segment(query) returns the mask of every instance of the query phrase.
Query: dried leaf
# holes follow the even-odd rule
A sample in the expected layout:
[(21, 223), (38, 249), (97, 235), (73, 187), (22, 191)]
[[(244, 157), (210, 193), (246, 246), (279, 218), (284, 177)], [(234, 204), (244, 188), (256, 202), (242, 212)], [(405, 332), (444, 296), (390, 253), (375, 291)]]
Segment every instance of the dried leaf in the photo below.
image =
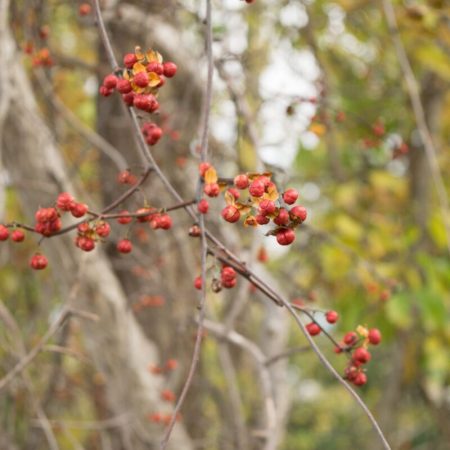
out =
[(214, 168), (215, 167), (211, 167), (205, 172), (204, 176), (205, 184), (209, 184), (216, 183), (218, 179), (216, 171)]
[(162, 63), (163, 59), (161, 54), (159, 52), (152, 50), (148, 50), (146, 54), (147, 61), (150, 62), (155, 62)]
[(144, 53), (143, 53), (141, 48), (140, 46), (136, 46), (135, 49), (135, 54), (137, 59), (139, 60), (143, 60), (145, 57)]
[(251, 226), (253, 227), (257, 227), (258, 225), (258, 224), (254, 216), (250, 215), (248, 216), (247, 216), (244, 222), (244, 226), (247, 227)]
[(233, 195), (228, 191), (226, 191), (224, 195), (224, 197), (226, 204), (230, 206), (230, 205), (233, 206), (235, 205), (235, 199)]

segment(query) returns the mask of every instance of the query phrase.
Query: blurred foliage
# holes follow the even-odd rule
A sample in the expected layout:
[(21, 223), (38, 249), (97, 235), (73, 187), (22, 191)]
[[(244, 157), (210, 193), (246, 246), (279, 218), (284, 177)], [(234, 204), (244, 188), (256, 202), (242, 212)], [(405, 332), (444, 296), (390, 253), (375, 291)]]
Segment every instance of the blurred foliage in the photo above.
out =
[[(249, 45), (242, 60), (250, 87), (245, 97), (255, 111), (259, 104), (258, 78), (268, 61), (268, 44), (275, 46), (284, 39), (289, 39), (293, 52), (313, 48), (327, 77), (327, 86), (318, 83), (318, 90), (325, 90), (327, 106), (319, 104), (309, 132), (319, 136), (319, 145), (312, 150), (304, 148), (300, 139), (292, 173), (292, 182), (300, 187), (309, 182), (320, 189), (319, 199), (304, 202), (312, 214), (311, 227), (301, 231), (294, 250), (267, 265), (283, 280), (292, 279), (291, 286), (284, 285), (292, 299), (301, 295), (310, 306), (338, 310), (342, 320), (332, 330), (337, 339), (360, 324), (381, 329), (383, 340), (368, 368), (369, 382), (360, 392), (400, 449), (448, 450), (439, 416), (448, 413), (450, 370), (450, 269), (441, 212), (433, 193), (423, 208), (426, 225), (423, 229), (417, 221), (418, 202), (411, 187), (415, 182), (409, 165), (414, 152), (422, 152), (404, 83), (379, 3), (362, 0), (309, 1), (300, 4), (313, 19), (308, 23), (314, 42), (305, 27), (283, 27), (278, 21), (280, 10), (296, 0), (270, 1), (258, 0), (243, 12), (248, 23)], [(293, 410), (288, 422), (284, 450), (375, 448), (367, 444), (369, 425), (346, 392), (321, 367), (313, 354), (302, 353), (290, 359), (290, 374), (295, 381)], [(96, 98), (89, 90), (89, 79), (96, 83), (95, 74), (58, 64), (58, 55), (69, 54), (87, 63), (96, 64), (96, 34), (86, 21), (80, 21), (71, 2), (48, 0), (41, 11), (24, 14), (25, 1), (14, 2), (15, 18), (14, 28), (19, 44), (28, 40), (51, 48), (57, 67), (50, 71), (56, 94), (85, 123), (96, 126)], [(450, 60), (449, 6), (442, 0), (395, 2), (401, 37), (421, 85), (431, 76), (439, 78), (440, 94), (437, 99), (441, 113), (430, 124), (435, 133), (444, 180), (450, 180)], [(59, 303), (57, 288), (45, 287), (27, 267), (28, 246), (18, 251), (3, 250), (0, 277), (3, 302), (12, 309), (29, 347), (46, 330), (48, 312)], [(103, 410), (92, 405), (90, 397), (103, 398), (101, 377), (96, 376), (94, 369), (64, 358), (64, 382), (55, 389), (60, 419), (99, 419)], [(99, 163), (89, 152), (90, 148), (72, 132), (60, 127), (43, 95), (40, 102), (68, 159), (81, 176), (81, 181), (93, 192), (97, 190)], [(25, 441), (30, 422), (22, 419), (32, 413), (24, 402), (21, 387), (2, 403), (2, 413)], [(217, 345), (206, 341), (202, 361), (209, 379), (208, 392), (225, 389), (223, 375), (217, 368)], [(246, 406), (245, 416), (252, 421), (252, 408), (260, 407), (255, 390), (255, 376), (248, 364), (242, 364), (238, 376)], [(237, 138), (240, 166), (250, 168), (255, 162), (252, 147), (244, 132)], [(74, 440), (82, 442), (90, 436), (86, 430), (58, 430), (61, 449), (71, 448)], [(342, 177), (330, 170), (327, 134), (331, 132), (337, 146)], [(0, 367), (9, 366), (9, 337), (0, 327)], [(22, 217), (13, 193), (8, 190), (7, 221)], [(317, 339), (339, 371), (344, 369), (343, 357), (334, 354), (324, 338)], [(208, 397), (201, 402), (206, 414), (220, 421), (220, 411)], [(394, 144), (399, 138), (410, 147), (409, 153), (394, 160)], [(44, 21), (52, 30), (47, 44), (36, 36), (36, 31)], [(38, 390), (45, 385), (45, 376), (30, 368)], [(332, 29), (333, 12), (342, 18), (343, 29), (338, 32)], [(304, 345), (304, 338), (293, 329), (290, 345)], [(381, 137), (374, 135), (373, 126), (381, 122), (386, 130)], [(217, 440), (218, 429), (210, 426), (206, 440)], [(49, 367), (52, 356), (43, 352), (38, 361)], [(74, 345), (83, 350), (82, 338), (73, 330)], [(263, 27), (269, 11), (273, 18), (269, 32)], [(216, 27), (216, 35), (226, 34), (226, 28)], [(345, 120), (336, 120), (339, 112), (345, 113)], [(433, 192), (431, 176), (424, 170), (430, 186)], [(365, 146), (365, 140), (373, 141), (374, 145)]]

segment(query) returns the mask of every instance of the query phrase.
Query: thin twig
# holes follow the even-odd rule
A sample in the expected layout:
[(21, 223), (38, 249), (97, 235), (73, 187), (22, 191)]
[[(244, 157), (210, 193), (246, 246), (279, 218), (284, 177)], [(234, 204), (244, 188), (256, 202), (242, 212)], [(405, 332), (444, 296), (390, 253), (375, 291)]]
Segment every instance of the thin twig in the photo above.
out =
[[(176, 404), (170, 421), (168, 425), (160, 445), (160, 450), (165, 450), (168, 443), (178, 415), (184, 402), (193, 380), (200, 357), (201, 347), (203, 336), (203, 325), (205, 318), (206, 308), (206, 269), (208, 246), (207, 242), (204, 215), (200, 213), (199, 224), (201, 232), (201, 289), (199, 307), (199, 316), (194, 349), (190, 366), (184, 385)], [(201, 162), (207, 161), (209, 136), (209, 125), (212, 97), (213, 60), (212, 51), (212, 32), (211, 9), (211, 0), (206, 0), (206, 42), (208, 69), (203, 116), (201, 147)], [(202, 187), (202, 181), (199, 177), (199, 187)], [(196, 199), (199, 200), (199, 194)]]

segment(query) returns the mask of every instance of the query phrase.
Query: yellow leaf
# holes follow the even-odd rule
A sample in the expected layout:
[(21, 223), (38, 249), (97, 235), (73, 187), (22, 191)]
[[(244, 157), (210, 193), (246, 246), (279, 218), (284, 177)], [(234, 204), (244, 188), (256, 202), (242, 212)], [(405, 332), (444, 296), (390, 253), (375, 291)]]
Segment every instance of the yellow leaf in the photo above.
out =
[(318, 123), (311, 123), (310, 128), (309, 126), (309, 131), (313, 132), (315, 134), (319, 137), (323, 136), (326, 133), (327, 129), (325, 125)]
[(279, 195), (275, 184), (269, 186), (268, 191), (264, 196), (264, 198), (272, 201), (276, 201), (278, 199)]
[(156, 87), (161, 81), (160, 77), (155, 73), (154, 72), (150, 72), (149, 74), (148, 72), (149, 80), (149, 86), (152, 87)]
[(207, 169), (204, 175), (205, 184), (209, 184), (216, 183), (218, 179), (217, 174), (215, 169), (212, 166), (208, 169)]
[(267, 177), (267, 178), (271, 179), (272, 175), (272, 172), (266, 172), (262, 173), (250, 172), (251, 173), (247, 173), (248, 178), (252, 181), (257, 178), (263, 176)]
[(226, 191), (224, 195), (224, 198), (227, 205), (231, 205), (234, 206), (235, 204), (235, 199), (233, 195), (228, 191)]
[(246, 214), (250, 212), (251, 211), (251, 207), (247, 205), (245, 205), (241, 203), (237, 202), (234, 206), (239, 210), (241, 214)]
[(137, 59), (139, 60), (143, 60), (145, 57), (145, 56), (142, 52), (142, 50), (140, 46), (136, 46), (135, 49), (135, 54)]
[(162, 63), (163, 59), (161, 54), (159, 52), (152, 50), (148, 50), (146, 54), (147, 61), (150, 62), (155, 62)]
[(142, 72), (146, 72), (146, 67), (142, 64), (138, 62), (133, 65), (133, 72), (134, 74)]

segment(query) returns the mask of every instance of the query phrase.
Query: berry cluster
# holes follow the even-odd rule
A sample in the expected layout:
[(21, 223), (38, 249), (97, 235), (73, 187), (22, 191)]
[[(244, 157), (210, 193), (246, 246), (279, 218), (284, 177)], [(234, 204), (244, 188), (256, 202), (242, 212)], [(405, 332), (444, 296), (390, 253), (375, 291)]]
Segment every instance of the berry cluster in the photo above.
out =
[(124, 64), (124, 68), (116, 72), (105, 77), (99, 90), (100, 94), (106, 97), (111, 95), (116, 90), (121, 94), (124, 102), (129, 106), (133, 106), (149, 113), (153, 113), (159, 109), (159, 104), (156, 98), (159, 90), (165, 83), (165, 78), (171, 78), (177, 73), (177, 66), (172, 62), (163, 62), (162, 56), (157, 52), (153, 50), (148, 50), (145, 54), (141, 51), (140, 47), (136, 47), (135, 52), (131, 53), (125, 55), (123, 60)]
[[(223, 288), (230, 289), (236, 286), (237, 280), (237, 273), (233, 268), (229, 266), (223, 265), (220, 272), (220, 278), (213, 277), (211, 284), (212, 292), (220, 292)], [(203, 289), (202, 288), (202, 280), (201, 276), (197, 276), (194, 281), (194, 287), (199, 290)]]
[[(290, 188), (280, 195), (275, 184), (271, 179), (272, 173), (248, 173), (237, 175), (233, 181), (234, 187), (226, 189), (224, 195), (226, 204), (221, 213), (223, 219), (231, 223), (237, 222), (244, 216), (244, 226), (255, 226), (269, 224), (271, 220), (276, 226), (266, 234), (274, 235), (280, 245), (288, 245), (295, 241), (295, 234), (294, 229), (307, 219), (307, 211), (304, 206), (298, 205), (290, 207), (298, 200), (298, 192), (294, 189)], [(199, 172), (204, 181), (204, 194), (210, 197), (217, 197), (222, 189), (214, 167), (207, 163), (200, 163)], [(199, 203), (198, 207), (200, 212), (208, 211), (206, 206)], [(241, 191), (247, 191), (248, 195), (245, 200), (241, 200)]]
[(349, 361), (344, 373), (345, 378), (350, 382), (357, 386), (361, 386), (367, 383), (367, 376), (362, 367), (371, 360), (371, 354), (367, 349), (369, 345), (378, 345), (382, 338), (381, 333), (377, 328), (368, 329), (360, 325), (355, 332), (352, 331), (345, 334), (343, 340), (335, 350), (337, 354), (345, 352), (350, 355)]

